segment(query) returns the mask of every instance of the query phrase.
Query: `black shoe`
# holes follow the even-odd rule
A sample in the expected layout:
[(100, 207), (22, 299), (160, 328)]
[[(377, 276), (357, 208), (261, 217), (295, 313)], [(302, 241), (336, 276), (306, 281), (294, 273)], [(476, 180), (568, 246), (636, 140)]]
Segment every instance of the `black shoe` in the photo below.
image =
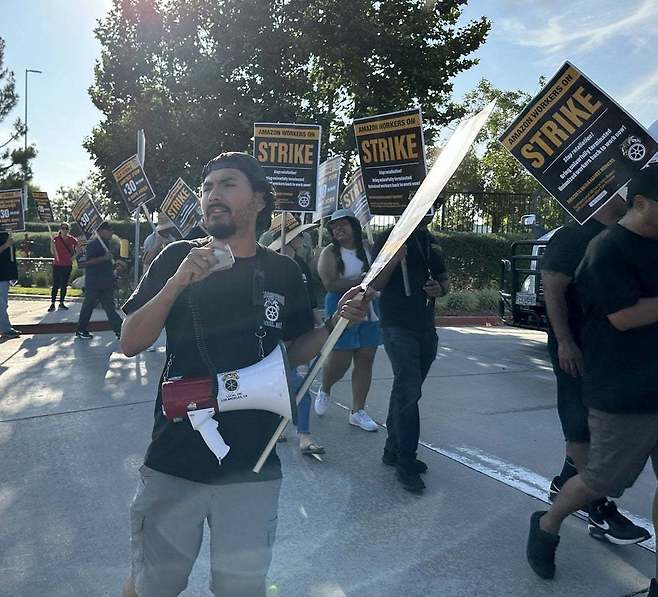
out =
[(648, 597), (658, 597), (658, 583), (655, 578), (651, 580), (651, 582), (647, 596)]
[(21, 332), (20, 331), (13, 328), (10, 328), (9, 330), (1, 334), (0, 337), (1, 338), (5, 340), (9, 339), (13, 339), (17, 338), (21, 336)]
[(93, 338), (93, 335), (86, 331), (76, 331), (75, 336), (77, 337), (76, 338), (88, 340)]
[(55, 311), (55, 303), (52, 303), (48, 309), (48, 312), (52, 312)]
[[(385, 449), (382, 458), (382, 462), (386, 465), (391, 466), (395, 466), (398, 464), (398, 460), (397, 455), (386, 450)], [(412, 465), (412, 470), (419, 474), (423, 474), (427, 472), (428, 468), (427, 464), (422, 461), (416, 458)]]
[[(69, 310), (69, 309), (65, 304), (61, 303), (59, 305), (59, 309), (62, 310)], [(53, 307), (54, 309), (54, 304)]]
[(606, 499), (596, 502), (588, 507), (588, 530), (591, 536), (599, 540), (612, 543), (618, 545), (627, 545), (639, 543), (648, 539), (651, 537), (650, 532), (642, 527), (636, 525), (618, 511), (615, 502)]
[(539, 525), (539, 520), (547, 512), (543, 511), (537, 511), (532, 514), (526, 552), (528, 562), (535, 573), (545, 579), (553, 579), (555, 572), (555, 552), (560, 540), (559, 535), (555, 535), (542, 530)]
[(115, 332), (115, 337), (116, 335), (117, 340), (120, 340), (121, 336), (120, 332)]
[(418, 473), (408, 470), (401, 466), (396, 466), (396, 476), (398, 480), (402, 485), (404, 489), (412, 493), (421, 494), (426, 487)]

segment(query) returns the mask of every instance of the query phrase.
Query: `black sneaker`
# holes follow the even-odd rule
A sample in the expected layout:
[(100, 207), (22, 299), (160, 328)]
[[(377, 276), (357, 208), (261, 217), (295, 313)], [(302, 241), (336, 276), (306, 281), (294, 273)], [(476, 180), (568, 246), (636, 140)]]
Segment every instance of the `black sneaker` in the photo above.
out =
[(20, 331), (13, 328), (10, 328), (9, 330), (5, 332), (0, 335), (0, 339), (7, 340), (11, 339), (15, 339), (21, 336), (21, 332)]
[[(382, 457), (382, 462), (386, 465), (391, 466), (395, 466), (398, 464), (398, 460), (397, 455), (386, 450), (384, 450)], [(412, 466), (413, 471), (419, 474), (423, 474), (427, 472), (428, 468), (427, 464), (422, 461), (416, 458)]]
[[(59, 309), (62, 310), (69, 310), (69, 309), (65, 304), (61, 303), (59, 305)], [(54, 309), (54, 304), (53, 307)]]
[(77, 337), (76, 338), (88, 340), (93, 338), (93, 335), (91, 334), (87, 331), (76, 331), (75, 336)]
[(401, 466), (396, 466), (396, 476), (398, 480), (402, 485), (404, 489), (412, 493), (418, 494), (422, 493), (426, 486), (418, 473), (408, 470)]
[(636, 525), (618, 511), (615, 502), (605, 499), (589, 506), (588, 511), (588, 530), (590, 535), (599, 540), (612, 543), (618, 545), (627, 545), (639, 543), (648, 539), (651, 537), (650, 532), (642, 527)]
[(537, 511), (532, 514), (526, 552), (528, 562), (535, 573), (545, 579), (553, 579), (555, 572), (555, 552), (560, 540), (559, 535), (555, 535), (542, 530), (539, 525), (539, 520), (547, 511)]
[(48, 312), (52, 312), (55, 311), (55, 303), (52, 303), (48, 309)]
[(647, 596), (648, 597), (658, 597), (658, 583), (655, 578), (651, 580), (651, 582)]

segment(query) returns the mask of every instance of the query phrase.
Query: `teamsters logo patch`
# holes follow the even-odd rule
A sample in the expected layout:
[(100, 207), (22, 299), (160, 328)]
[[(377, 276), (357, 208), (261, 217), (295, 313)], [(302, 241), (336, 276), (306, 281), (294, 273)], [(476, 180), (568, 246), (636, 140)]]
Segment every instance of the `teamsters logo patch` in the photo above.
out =
[(282, 326), (282, 318), (283, 308), (285, 304), (285, 296), (275, 293), (266, 291), (264, 294), (264, 325), (280, 329)]
[(239, 374), (236, 370), (231, 372), (227, 372), (222, 375), (222, 380), (224, 387), (227, 392), (232, 393), (236, 392), (239, 388)]

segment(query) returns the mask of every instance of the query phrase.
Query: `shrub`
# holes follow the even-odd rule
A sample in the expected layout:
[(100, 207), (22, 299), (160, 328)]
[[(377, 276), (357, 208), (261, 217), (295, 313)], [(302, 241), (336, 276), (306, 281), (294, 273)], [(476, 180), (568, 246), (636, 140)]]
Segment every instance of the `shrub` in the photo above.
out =
[(497, 287), (500, 276), (500, 260), (509, 256), (512, 242), (519, 239), (517, 237), (489, 234), (461, 233), (437, 233), (437, 237), (444, 253), (452, 285), (456, 290), (470, 290)]
[(25, 273), (19, 273), (18, 280), (19, 285), (25, 287), (32, 287), (33, 283), (33, 278), (31, 273), (27, 272)]
[(439, 299), (436, 304), (436, 313), (440, 315), (451, 315), (472, 314), (495, 313), (498, 311), (498, 304), (499, 296), (497, 290), (489, 288), (475, 291), (469, 291), (459, 290), (451, 293), (446, 296)]
[(465, 291), (455, 291), (443, 298), (441, 302), (441, 311), (464, 313), (470, 313), (477, 312), (479, 308), (477, 295), (473, 292)]
[(34, 279), (35, 286), (40, 287), (49, 287), (50, 285), (48, 276), (45, 271), (40, 271), (35, 274)]
[[(134, 230), (135, 226), (134, 221), (110, 221), (116, 235), (122, 238), (127, 239), (132, 243), (134, 240)], [(26, 222), (26, 228), (31, 237), (37, 234), (43, 234), (48, 236), (48, 229), (46, 224), (39, 222)], [(151, 225), (143, 221), (140, 224), (140, 244), (152, 231)], [(77, 237), (82, 237), (82, 232), (75, 222), (71, 222), (71, 233)], [(59, 226), (55, 224), (50, 226), (56, 235)]]
[(478, 304), (478, 309), (483, 312), (498, 312), (500, 296), (498, 290), (490, 288), (480, 290), (476, 293)]

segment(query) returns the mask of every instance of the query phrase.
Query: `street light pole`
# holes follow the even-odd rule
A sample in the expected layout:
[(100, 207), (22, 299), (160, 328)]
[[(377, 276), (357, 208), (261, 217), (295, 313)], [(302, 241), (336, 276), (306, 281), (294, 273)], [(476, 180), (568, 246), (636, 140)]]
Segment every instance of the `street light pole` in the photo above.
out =
[[(28, 128), (28, 74), (33, 73), (42, 74), (42, 71), (34, 69), (25, 69), (25, 123), (24, 144), (25, 154), (27, 157), (28, 142), (27, 138)], [(27, 188), (27, 161), (24, 171), (23, 200), (23, 210), (27, 211), (28, 207)]]

